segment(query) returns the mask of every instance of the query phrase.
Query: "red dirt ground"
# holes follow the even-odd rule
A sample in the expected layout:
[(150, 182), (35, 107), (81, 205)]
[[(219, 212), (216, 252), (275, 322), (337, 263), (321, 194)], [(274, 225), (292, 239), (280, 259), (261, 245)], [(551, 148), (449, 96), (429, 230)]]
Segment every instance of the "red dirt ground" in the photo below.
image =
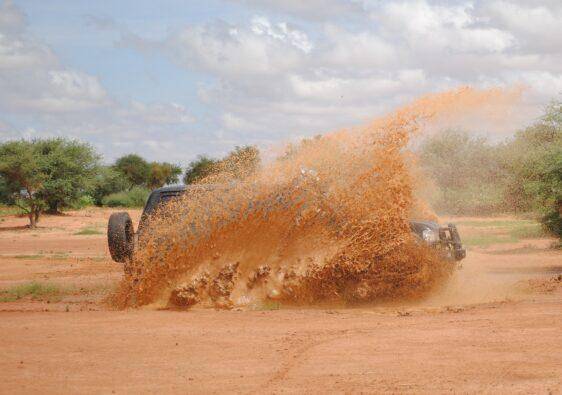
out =
[[(102, 303), (103, 297), (113, 290), (121, 276), (121, 267), (109, 259), (104, 234), (75, 235), (85, 227), (104, 232), (111, 209), (90, 209), (61, 216), (45, 217), (36, 231), (22, 229), (26, 218), (5, 217), (0, 220), (0, 290), (33, 281), (56, 284), (63, 290), (57, 298), (22, 299), (0, 303), (0, 393), (161, 393), (221, 393), (226, 391), (247, 393), (362, 392), (425, 393), (562, 393), (562, 282), (557, 279), (562, 273), (562, 252), (548, 248), (551, 240), (526, 240), (516, 243), (471, 249), (463, 266), (442, 289), (422, 301), (347, 309), (293, 308), (257, 311), (220, 311), (197, 309), (188, 312), (140, 310), (113, 311)], [(461, 233), (479, 232), (481, 228), (460, 227)]]

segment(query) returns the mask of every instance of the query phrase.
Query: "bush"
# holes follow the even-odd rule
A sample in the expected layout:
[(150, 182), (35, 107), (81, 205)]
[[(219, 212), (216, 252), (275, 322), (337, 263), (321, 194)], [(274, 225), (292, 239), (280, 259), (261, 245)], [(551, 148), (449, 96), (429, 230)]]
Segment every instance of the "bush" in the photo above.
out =
[(550, 232), (562, 238), (562, 103), (553, 103), (547, 109), (546, 113), (540, 121), (518, 133), (513, 141), (506, 148), (506, 162), (510, 175), (506, 196), (506, 200), (512, 199), (514, 210), (526, 209), (541, 214), (544, 227)]
[(433, 198), (432, 205), (440, 214), (457, 215), (489, 215), (496, 214), (503, 211), (503, 190), (491, 184), (479, 183), (461, 188), (440, 188)]
[(150, 192), (149, 190), (144, 188), (139, 187), (135, 187), (130, 190), (111, 194), (103, 198), (102, 202), (104, 206), (113, 207), (121, 207), (142, 208), (145, 204)]
[(562, 217), (559, 211), (552, 211), (543, 217), (541, 221), (545, 228), (551, 233), (562, 239)]
[(95, 205), (95, 201), (93, 197), (89, 195), (83, 195), (70, 207), (73, 209), (78, 210)]
[(148, 184), (151, 170), (150, 165), (145, 159), (135, 154), (129, 154), (118, 159), (115, 163), (114, 168), (124, 176), (132, 186), (143, 186)]
[(13, 204), (14, 202), (13, 196), (11, 191), (9, 190), (7, 182), (2, 178), (4, 177), (0, 176), (0, 204), (4, 204), (6, 205)]
[(502, 147), (491, 145), (485, 138), (473, 137), (464, 132), (451, 130), (447, 130), (440, 134), (432, 137), (425, 141), (420, 150), (420, 163), (424, 169), (435, 181), (439, 191), (431, 203), (436, 210), (443, 214), (463, 214), (467, 215), (490, 214), (505, 211), (504, 197), (503, 192), (505, 188), (502, 180), (506, 179), (505, 170), (498, 159), (499, 153)]
[(536, 167), (536, 180), (533, 182), (529, 182), (528, 189), (536, 195), (536, 199), (539, 204), (539, 212), (543, 213), (542, 223), (547, 230), (562, 239), (562, 143), (557, 148), (543, 158), (542, 162)]
[(125, 176), (113, 168), (105, 166), (100, 166), (94, 182), (94, 187), (88, 193), (93, 197), (95, 204), (101, 206), (103, 202), (104, 197), (123, 191), (128, 190), (131, 186)]

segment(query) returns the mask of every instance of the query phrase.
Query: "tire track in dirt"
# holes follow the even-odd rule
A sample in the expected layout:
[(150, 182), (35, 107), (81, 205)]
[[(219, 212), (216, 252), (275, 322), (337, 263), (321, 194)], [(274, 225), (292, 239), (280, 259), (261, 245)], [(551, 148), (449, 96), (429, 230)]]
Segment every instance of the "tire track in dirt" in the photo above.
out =
[(300, 346), (294, 351), (287, 349), (288, 352), (284, 362), (281, 363), (281, 367), (274, 374), (272, 378), (265, 384), (263, 389), (269, 388), (279, 382), (286, 378), (290, 371), (297, 366), (297, 365), (305, 360), (305, 354), (309, 351), (316, 347), (342, 338), (349, 334), (352, 330), (337, 330), (338, 335), (332, 335), (327, 338), (320, 340), (309, 340), (312, 338), (318, 338), (317, 334), (308, 334), (305, 339), (294, 339), (290, 336), (282, 338), (282, 343), (284, 344), (289, 343), (289, 347), (297, 345), (300, 343), (306, 343)]
[[(341, 330), (331, 331), (318, 340), (318, 333), (310, 333), (305, 336), (305, 339), (299, 338), (293, 338), (293, 336), (286, 336), (282, 338), (282, 344), (289, 344), (287, 355), (283, 358), (286, 360), (282, 362), (280, 368), (274, 373), (273, 377), (266, 382), (262, 389), (268, 389), (287, 378), (290, 372), (300, 364), (306, 361), (306, 354), (317, 347), (349, 337), (357, 335), (367, 335), (377, 330), (355, 329), (345, 329)], [(295, 350), (291, 351), (290, 346), (298, 346)]]

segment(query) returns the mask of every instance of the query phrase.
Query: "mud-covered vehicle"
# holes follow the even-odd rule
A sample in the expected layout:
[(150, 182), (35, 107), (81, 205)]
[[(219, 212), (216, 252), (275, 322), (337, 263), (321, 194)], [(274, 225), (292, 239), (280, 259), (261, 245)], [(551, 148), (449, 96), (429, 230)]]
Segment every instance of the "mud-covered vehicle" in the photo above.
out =
[[(145, 205), (136, 233), (130, 215), (126, 212), (119, 212), (111, 215), (108, 224), (108, 243), (111, 256), (114, 261), (123, 263), (131, 260), (138, 243), (139, 235), (147, 225), (149, 217), (159, 208), (171, 200), (197, 189), (210, 189), (214, 186), (197, 185), (195, 186), (171, 186), (154, 190), (150, 195)], [(410, 220), (410, 227), (412, 232), (420, 242), (424, 242), (443, 253), (445, 258), (452, 261), (459, 261), (466, 257), (466, 251), (463, 247), (455, 224), (449, 224), (442, 226), (432, 221), (424, 221)]]

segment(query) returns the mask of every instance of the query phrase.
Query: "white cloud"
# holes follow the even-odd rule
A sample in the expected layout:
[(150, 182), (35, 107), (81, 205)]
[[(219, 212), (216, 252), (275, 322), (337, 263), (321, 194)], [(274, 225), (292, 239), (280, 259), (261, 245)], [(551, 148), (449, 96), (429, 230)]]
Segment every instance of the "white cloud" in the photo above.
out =
[(426, 51), (443, 54), (465, 52), (479, 53), (500, 52), (508, 49), (514, 45), (514, 38), (510, 33), (493, 27), (480, 27), (480, 20), (473, 15), (473, 6), (471, 2), (456, 6), (447, 6), (433, 5), (425, 1), (415, 1), (413, 2), (391, 2), (382, 4), (378, 9), (372, 12), (372, 17), (386, 29), (393, 34), (405, 39), (410, 49), (417, 52)]
[(284, 13), (301, 18), (320, 21), (330, 18), (348, 18), (354, 16), (360, 15), (364, 12), (362, 1), (354, 0), (230, 0), (231, 2), (253, 7), (258, 9)]
[(177, 103), (157, 103), (149, 104), (133, 101), (130, 106), (120, 111), (119, 114), (125, 115), (139, 120), (140, 122), (160, 125), (189, 124), (195, 121), (194, 117), (189, 113), (186, 107)]
[(25, 17), (23, 13), (15, 6), (11, 0), (5, 0), (0, 6), (0, 30), (11, 33), (15, 33), (20, 32), (25, 24)]
[[(508, 86), (522, 84), (528, 86), (524, 116), (528, 120), (541, 111), (545, 103), (562, 93), (562, 3), (554, 1), (461, 0), (449, 3), (438, 0), (356, 1), (330, 0), (229, 0), (245, 9), (231, 20), (200, 20), (184, 26), (171, 26), (166, 36), (151, 34), (148, 26), (146, 36), (140, 37), (112, 18), (88, 17), (90, 23), (121, 35), (119, 48), (141, 50), (145, 56), (165, 56), (187, 73), (203, 74), (197, 93), (202, 110), (194, 115), (181, 103), (143, 103), (137, 100), (118, 102), (96, 76), (65, 67), (49, 47), (26, 32), (24, 15), (9, 1), (0, 7), (0, 111), (33, 114), (29, 127), (86, 136), (101, 147), (111, 146), (113, 156), (136, 149), (159, 158), (165, 157), (189, 159), (199, 153), (215, 153), (215, 148), (226, 151), (234, 144), (259, 143), (307, 135), (364, 122), (421, 94), (466, 84), (477, 86)], [(210, 127), (194, 131), (195, 115)]]
[(257, 16), (252, 19), (251, 26), (251, 31), (258, 35), (266, 35), (283, 42), (288, 43), (301, 50), (306, 53), (310, 52), (313, 46), (305, 33), (297, 29), (291, 28), (288, 24), (284, 22), (273, 25), (271, 23), (266, 17), (257, 17)]
[(329, 102), (345, 98), (347, 102), (358, 103), (368, 103), (374, 100), (381, 100), (401, 92), (406, 84), (412, 89), (425, 87), (426, 83), (425, 75), (422, 70), (403, 70), (396, 73), (390, 73), (386, 76), (374, 76), (363, 78), (326, 78), (314, 80), (305, 78), (298, 76), (294, 76), (290, 79), (292, 88), (297, 97), (318, 101)]
[(189, 26), (170, 37), (167, 43), (168, 53), (173, 60), (188, 68), (209, 72), (219, 75), (227, 75), (231, 78), (241, 78), (258, 75), (265, 76), (288, 72), (298, 67), (302, 54), (309, 45), (305, 34), (293, 29), (288, 29), (286, 25), (272, 26), (266, 19), (261, 19), (248, 26), (235, 26), (222, 22), (211, 23), (199, 26)]
[[(108, 160), (114, 159), (117, 155), (127, 153), (114, 148), (119, 146), (150, 153), (154, 159), (180, 158), (183, 151), (172, 143), (179, 140), (189, 147), (190, 134), (180, 138), (173, 136), (194, 122), (194, 118), (185, 106), (177, 103), (144, 103), (134, 100), (119, 102), (109, 94), (96, 76), (64, 66), (51, 49), (35, 37), (28, 33), (25, 16), (9, 0), (0, 4), (0, 140), (23, 138), (66, 136), (89, 140), (104, 152)], [(17, 128), (3, 117), (16, 119), (31, 126)]]
[(5, 2), (0, 6), (1, 10), (6, 12), (0, 20), (0, 105), (13, 111), (27, 111), (31, 110), (41, 113), (65, 112), (80, 111), (106, 104), (108, 100), (106, 92), (99, 82), (96, 77), (74, 70), (65, 69), (51, 49), (26, 33), (25, 18), (11, 2)]
[(323, 30), (324, 38), (320, 50), (314, 56), (318, 58), (317, 65), (318, 68), (329, 68), (337, 72), (342, 71), (346, 71), (356, 74), (360, 74), (366, 71), (371, 72), (397, 64), (400, 60), (400, 56), (398, 48), (391, 43), (375, 33), (371, 31), (365, 30), (357, 32), (352, 32), (333, 24), (326, 24)]
[[(519, 5), (512, 3), (496, 15), (501, 5), (484, 2), (457, 2), (450, 4), (426, 0), (353, 3), (355, 23), (342, 24), (337, 13), (331, 13), (328, 22), (317, 21), (306, 29), (279, 21), (279, 15), (259, 16), (237, 25), (218, 22), (187, 27), (179, 33), (172, 33), (163, 44), (170, 58), (189, 70), (196, 69), (215, 78), (215, 82), (200, 88), (200, 97), (206, 103), (217, 108), (225, 133), (238, 134), (240, 139), (275, 139), (284, 136), (307, 134), (362, 122), (393, 106), (426, 92), (468, 84), (479, 86), (521, 84), (529, 85), (535, 111), (540, 111), (542, 104), (560, 91), (556, 72), (560, 70), (560, 58), (554, 49), (550, 52), (526, 47), (521, 31), (510, 17)], [(327, 7), (341, 7), (344, 3), (334, 1), (301, 3), (268, 1), (259, 5), (251, 0), (242, 3), (307, 19), (320, 2)], [(535, 11), (539, 20), (544, 16), (547, 24), (557, 15), (557, 11), (538, 7)], [(559, 38), (551, 38), (548, 47), (553, 47)]]
[(553, 51), (558, 53), (562, 53), (562, 2), (527, 2), (499, 1), (491, 1), (483, 4), (479, 14), (490, 24), (509, 31), (516, 37), (525, 51), (534, 52), (540, 51), (549, 52)]

